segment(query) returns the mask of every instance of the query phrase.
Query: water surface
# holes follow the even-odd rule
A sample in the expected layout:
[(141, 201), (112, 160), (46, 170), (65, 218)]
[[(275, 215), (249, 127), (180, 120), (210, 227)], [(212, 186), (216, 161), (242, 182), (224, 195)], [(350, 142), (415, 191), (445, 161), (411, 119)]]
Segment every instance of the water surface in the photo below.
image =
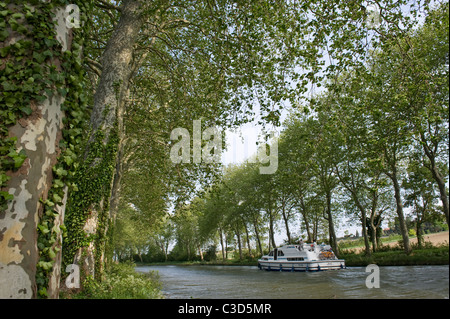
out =
[(405, 266), (379, 267), (380, 288), (367, 289), (366, 278), (370, 273), (365, 271), (366, 267), (352, 267), (342, 270), (337, 270), (317, 272), (284, 272), (259, 270), (256, 266), (181, 266), (169, 265), (167, 266), (140, 266), (135, 269), (142, 272), (158, 271), (163, 287), (163, 294), (168, 298), (180, 298), (187, 299), (191, 298), (214, 299), (292, 299), (334, 298), (343, 299), (359, 298), (357, 299), (376, 298), (392, 299), (397, 298), (406, 299), (417, 298), (423, 299), (434, 298), (449, 298), (449, 266)]

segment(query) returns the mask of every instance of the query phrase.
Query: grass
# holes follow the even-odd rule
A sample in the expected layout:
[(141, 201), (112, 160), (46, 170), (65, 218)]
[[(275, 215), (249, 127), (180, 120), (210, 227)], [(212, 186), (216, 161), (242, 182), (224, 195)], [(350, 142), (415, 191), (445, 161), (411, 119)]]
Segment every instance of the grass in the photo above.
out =
[[(357, 248), (364, 247), (364, 239), (365, 238), (361, 237), (357, 239), (343, 240), (339, 241), (339, 245), (340, 249), (353, 249)], [(392, 243), (393, 242), (399, 242), (397, 241), (402, 240), (402, 235), (391, 235), (389, 236), (380, 238), (382, 244)], [(409, 237), (412, 238), (414, 237)]]
[(408, 255), (398, 246), (373, 253), (369, 256), (365, 256), (364, 252), (358, 253), (341, 253), (340, 258), (344, 258), (347, 266), (365, 266), (369, 264), (376, 264), (380, 266), (395, 266), (418, 265), (449, 265), (449, 246), (448, 245), (433, 246), (420, 249), (413, 246), (413, 251)]
[(82, 284), (83, 289), (78, 291), (63, 291), (60, 297), (66, 299), (159, 299), (163, 298), (161, 291), (161, 286), (157, 274), (153, 272), (145, 273), (140, 273), (135, 271), (135, 264), (131, 263), (121, 263), (117, 264), (113, 264), (110, 270), (105, 274), (105, 278), (100, 283), (89, 279)]

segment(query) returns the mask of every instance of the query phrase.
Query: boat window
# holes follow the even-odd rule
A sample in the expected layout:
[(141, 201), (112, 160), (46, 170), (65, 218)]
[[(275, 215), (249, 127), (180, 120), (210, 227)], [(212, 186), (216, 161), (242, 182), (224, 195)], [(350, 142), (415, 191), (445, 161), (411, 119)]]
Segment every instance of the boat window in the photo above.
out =
[(304, 259), (304, 257), (297, 257), (293, 258), (287, 258), (288, 261), (303, 261)]
[(284, 255), (283, 251), (278, 250), (278, 256), (284, 256)]

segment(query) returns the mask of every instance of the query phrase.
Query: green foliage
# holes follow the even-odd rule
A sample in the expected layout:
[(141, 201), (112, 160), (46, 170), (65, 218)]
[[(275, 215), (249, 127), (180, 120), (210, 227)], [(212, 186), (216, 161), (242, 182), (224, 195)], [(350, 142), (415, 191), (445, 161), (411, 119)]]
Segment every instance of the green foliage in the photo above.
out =
[[(325, 223), (324, 238), (332, 235), (330, 217), (337, 218), (336, 224), (343, 222), (339, 213), (346, 212), (348, 217), (359, 223), (364, 218), (370, 231), (372, 221), (380, 234), (381, 220), (390, 218), (396, 210), (395, 196), (406, 196), (408, 206), (414, 203), (416, 210), (427, 205), (427, 210), (442, 216), (442, 211), (432, 199), (437, 189), (437, 181), (431, 178), (432, 164), (437, 161), (436, 168), (442, 171), (443, 180), (448, 181), (448, 108), (448, 92), (448, 35), (443, 30), (448, 30), (448, 2), (429, 13), (425, 24), (414, 28), (395, 31), (382, 41), (382, 46), (366, 52), (366, 61), (362, 64), (356, 63), (335, 77), (328, 77), (325, 91), (315, 96), (288, 120), (279, 140), (279, 170), (271, 177), (258, 176), (251, 164), (244, 164), (225, 170), (220, 182), (180, 210), (190, 208), (194, 202), (202, 199), (205, 203), (201, 213), (197, 214), (197, 225), (191, 225), (192, 220), (176, 219), (177, 230), (200, 228), (196, 235), (177, 239), (177, 253), (194, 241), (206, 245), (225, 237), (228, 244), (245, 232), (250, 233), (254, 242), (258, 242), (261, 233), (272, 235), (272, 224), (281, 218), (289, 220), (288, 207), (294, 206), (296, 212), (291, 215), (301, 219), (303, 230), (315, 241), (318, 237), (318, 228)], [(426, 172), (413, 177), (417, 167)], [(394, 181), (404, 181), (401, 192)], [(415, 235), (414, 230), (410, 229), (409, 236)], [(305, 114), (305, 110), (314, 111)]]
[[(104, 251), (105, 237), (104, 231), (108, 221), (108, 214), (109, 202), (104, 203), (102, 207), (100, 205), (101, 200), (109, 197), (111, 189), (111, 181), (113, 174), (118, 142), (117, 128), (111, 132), (107, 143), (104, 144), (105, 138), (104, 131), (98, 130), (94, 135), (94, 140), (89, 145), (89, 149), (84, 159), (80, 159), (79, 165), (73, 176), (77, 181), (77, 191), (70, 194), (67, 205), (65, 222), (68, 232), (67, 231), (68, 240), (64, 241), (63, 250), (63, 260), (65, 264), (71, 264), (78, 249), (83, 247), (87, 247), (91, 242), (95, 241), (96, 251), (96, 259)], [(96, 233), (88, 235), (83, 229), (86, 221), (94, 211), (98, 214), (98, 228)]]
[(111, 269), (105, 273), (105, 278), (100, 282), (92, 280), (86, 280), (81, 291), (75, 294), (62, 294), (61, 298), (86, 299), (159, 299), (163, 298), (160, 290), (161, 288), (157, 273), (153, 272), (145, 273), (140, 273), (135, 271), (135, 265), (131, 263), (123, 263), (115, 264), (115, 263), (111, 265)]

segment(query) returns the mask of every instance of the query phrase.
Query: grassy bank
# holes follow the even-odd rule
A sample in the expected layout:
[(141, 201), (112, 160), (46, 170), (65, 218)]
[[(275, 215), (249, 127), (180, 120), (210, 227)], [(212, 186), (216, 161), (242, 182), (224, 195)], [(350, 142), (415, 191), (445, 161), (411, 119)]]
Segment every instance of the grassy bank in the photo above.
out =
[[(395, 266), (418, 265), (449, 265), (449, 248), (448, 247), (440, 247), (421, 249), (415, 249), (410, 255), (406, 255), (402, 250), (392, 250), (372, 253), (371, 256), (365, 256), (364, 253), (342, 253), (339, 257), (345, 260), (347, 266), (365, 266), (369, 264), (376, 264), (380, 266)], [(232, 260), (208, 262), (193, 261), (173, 262), (153, 263), (145, 265), (181, 265), (185, 266), (198, 265), (209, 265), (240, 266), (257, 266), (257, 259), (253, 261), (244, 261)]]
[(113, 264), (110, 270), (105, 273), (105, 278), (100, 283), (92, 280), (83, 282), (81, 290), (65, 290), (60, 293), (61, 299), (159, 299), (163, 298), (161, 291), (161, 285), (157, 275), (153, 272), (143, 273), (135, 272), (135, 263), (121, 263), (117, 264)]
[[(434, 246), (427, 242), (424, 248), (418, 248), (418, 246), (413, 244), (413, 250), (410, 255), (406, 255), (400, 246), (390, 246), (386, 245), (381, 247), (379, 251), (371, 254), (371, 256), (365, 256), (363, 250), (355, 250), (341, 249), (340, 258), (345, 259), (347, 266), (365, 266), (369, 264), (376, 264), (382, 266), (426, 265), (449, 265), (449, 248), (448, 244), (443, 244)], [(214, 261), (174, 261), (144, 264), (137, 265), (181, 265), (185, 266), (196, 265), (214, 265), (237, 266), (257, 266), (257, 258), (253, 259), (246, 259), (241, 261), (237, 259), (233, 259), (223, 260), (219, 259)]]
[(376, 264), (380, 266), (394, 266), (417, 265), (449, 265), (449, 246), (443, 246), (442, 247), (438, 247), (422, 249), (414, 249), (410, 255), (406, 255), (403, 250), (391, 250), (372, 253), (371, 256), (365, 256), (364, 253), (342, 253), (340, 257), (346, 260), (346, 266), (365, 266), (369, 264)]
[(401, 245), (402, 239), (400, 235), (385, 237), (381, 238), (382, 245), (377, 252), (371, 254), (371, 256), (365, 256), (364, 251), (364, 243), (362, 238), (355, 240), (348, 240), (339, 242), (339, 246), (341, 251), (341, 258), (346, 259), (346, 266), (365, 266), (369, 264), (376, 264), (382, 266), (422, 265), (449, 265), (449, 245), (447, 240), (448, 236), (448, 231), (439, 233), (428, 234), (426, 240), (431, 239), (435, 242), (426, 241), (422, 247), (418, 246), (415, 236), (411, 237), (412, 254), (406, 255)]

